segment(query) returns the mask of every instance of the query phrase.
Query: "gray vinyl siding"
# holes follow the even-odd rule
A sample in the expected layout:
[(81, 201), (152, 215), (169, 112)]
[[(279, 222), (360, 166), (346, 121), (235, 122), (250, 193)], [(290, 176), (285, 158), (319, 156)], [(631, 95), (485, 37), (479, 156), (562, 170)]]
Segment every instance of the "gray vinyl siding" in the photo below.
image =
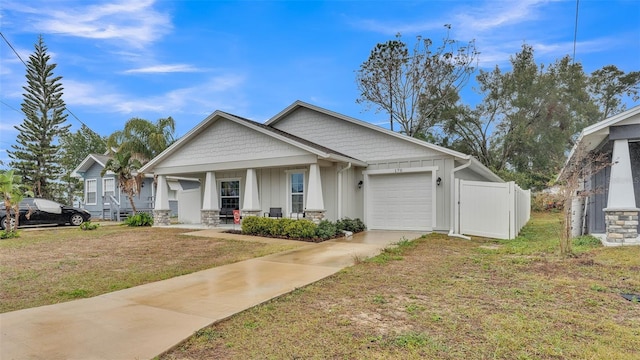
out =
[[(636, 208), (640, 208), (640, 142), (630, 142), (629, 145), (632, 173), (636, 206)], [(638, 226), (638, 232), (640, 235), (640, 223)]]
[(587, 212), (588, 233), (595, 234), (605, 233), (606, 232), (604, 208), (606, 208), (608, 199), (608, 190), (610, 178), (610, 167), (608, 167), (591, 176), (584, 188), (592, 194), (588, 197)]

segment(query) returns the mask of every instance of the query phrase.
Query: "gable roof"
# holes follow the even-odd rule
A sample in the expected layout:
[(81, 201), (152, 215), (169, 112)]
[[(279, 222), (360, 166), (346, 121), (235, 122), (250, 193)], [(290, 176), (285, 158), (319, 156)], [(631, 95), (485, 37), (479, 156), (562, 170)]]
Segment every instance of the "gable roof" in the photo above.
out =
[(574, 154), (578, 146), (584, 146), (586, 151), (591, 151), (595, 149), (608, 138), (610, 131), (610, 127), (618, 125), (627, 122), (640, 124), (640, 106), (636, 106), (628, 110), (615, 115), (587, 127), (582, 130), (575, 144), (571, 150), (568, 156), (564, 166), (557, 178), (561, 178), (567, 166)]
[(289, 144), (309, 152), (325, 159), (331, 159), (343, 162), (350, 162), (360, 166), (368, 166), (365, 162), (343, 154), (320, 145), (266, 125), (238, 116), (222, 111), (216, 110), (195, 127), (156, 157), (144, 165), (140, 170), (145, 173), (150, 171), (157, 165), (174, 153), (205, 130), (210, 124), (221, 119), (225, 119), (246, 127)]
[(298, 100), (292, 104), (266, 122), (265, 125), (272, 127), (280, 121), (299, 108), (305, 108), (363, 127), (367, 128), (404, 141), (421, 146), (427, 149), (437, 151), (451, 156), (457, 159), (470, 162), (469, 168), (473, 171), (487, 178), (497, 182), (503, 182), (505, 181), (487, 167), (471, 155), (466, 154), (440, 146), (412, 137), (386, 129), (376, 125), (357, 119), (332, 111)]
[(90, 154), (85, 157), (85, 159), (72, 171), (71, 176), (78, 178), (82, 177), (80, 174), (85, 172), (95, 164), (97, 164), (104, 168), (107, 162), (111, 157), (107, 155), (95, 154)]
[[(609, 128), (612, 126), (618, 125), (622, 122), (640, 114), (640, 105), (633, 108), (610, 117), (606, 119), (583, 129), (579, 136), (574, 150), (578, 143), (583, 143), (587, 148), (587, 150), (593, 150), (609, 136)], [(637, 123), (640, 124), (640, 115), (637, 120)], [(574, 151), (572, 148), (572, 155)]]
[(429, 149), (444, 153), (463, 160), (469, 160), (471, 156), (460, 152), (443, 147), (399, 133), (385, 129), (379, 126), (338, 113), (298, 100), (291, 105), (267, 121), (264, 125), (272, 126), (294, 111), (299, 108), (305, 108), (325, 114), (354, 124), (377, 131), (390, 136), (422, 146)]

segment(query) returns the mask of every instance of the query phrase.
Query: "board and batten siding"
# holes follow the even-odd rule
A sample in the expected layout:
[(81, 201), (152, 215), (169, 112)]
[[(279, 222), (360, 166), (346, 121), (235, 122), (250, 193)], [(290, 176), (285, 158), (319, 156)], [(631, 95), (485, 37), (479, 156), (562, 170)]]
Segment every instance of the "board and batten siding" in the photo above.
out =
[(440, 156), (439, 152), (383, 133), (372, 129), (305, 108), (298, 108), (290, 114), (276, 122), (273, 126), (278, 129), (319, 144), (346, 155), (368, 162), (378, 160), (419, 157)]
[(308, 155), (306, 151), (272, 137), (225, 119), (221, 119), (214, 122), (203, 131), (162, 162), (162, 168), (219, 163), (230, 163), (237, 161), (264, 159), (302, 155)]

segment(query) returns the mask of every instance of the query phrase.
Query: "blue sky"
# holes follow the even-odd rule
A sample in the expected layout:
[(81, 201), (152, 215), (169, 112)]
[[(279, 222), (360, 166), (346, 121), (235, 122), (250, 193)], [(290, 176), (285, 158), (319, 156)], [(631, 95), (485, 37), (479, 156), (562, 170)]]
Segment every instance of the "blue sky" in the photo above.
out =
[[(355, 81), (355, 72), (376, 44), (390, 40), (399, 32), (410, 46), (418, 34), (438, 42), (446, 35), (443, 24), (452, 24), (451, 37), (463, 41), (476, 40), (481, 68), (490, 69), (497, 65), (504, 70), (509, 69), (509, 57), (520, 51), (523, 42), (533, 46), (537, 62), (548, 64), (573, 53), (576, 1), (519, 0), (515, 1), (271, 1), (144, 0), (131, 1), (41, 0), (3, 0), (0, 4), (0, 30), (25, 62), (33, 51), (38, 35), (42, 34), (56, 68), (55, 74), (63, 77), (64, 99), (70, 111), (93, 130), (105, 136), (119, 129), (133, 116), (153, 120), (171, 115), (177, 122), (177, 136), (183, 135), (217, 109), (264, 122), (297, 99), (386, 127), (386, 114), (378, 114), (355, 102), (359, 95)], [(576, 58), (589, 73), (611, 63), (626, 72), (640, 70), (640, 0), (580, 0), (579, 4)], [(25, 67), (5, 41), (0, 38), (0, 161), (8, 162), (6, 151), (14, 142), (18, 132), (13, 128), (24, 120), (19, 110), (25, 81)], [(471, 82), (463, 91), (463, 101), (474, 102)], [(73, 132), (81, 123), (69, 114)]]

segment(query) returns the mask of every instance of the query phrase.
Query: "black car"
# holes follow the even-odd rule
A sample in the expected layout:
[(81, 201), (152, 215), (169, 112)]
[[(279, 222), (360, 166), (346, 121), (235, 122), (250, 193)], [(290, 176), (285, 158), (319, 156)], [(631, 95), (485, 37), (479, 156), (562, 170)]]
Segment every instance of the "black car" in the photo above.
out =
[[(19, 227), (26, 226), (51, 225), (64, 225), (68, 224), (77, 226), (86, 221), (90, 220), (91, 216), (89, 212), (85, 210), (64, 205), (50, 200), (39, 198), (27, 198), (20, 202), (19, 213)], [(8, 219), (4, 206), (0, 206), (0, 228), (4, 230), (9, 227), (9, 221), (14, 227), (13, 210), (11, 220)]]

